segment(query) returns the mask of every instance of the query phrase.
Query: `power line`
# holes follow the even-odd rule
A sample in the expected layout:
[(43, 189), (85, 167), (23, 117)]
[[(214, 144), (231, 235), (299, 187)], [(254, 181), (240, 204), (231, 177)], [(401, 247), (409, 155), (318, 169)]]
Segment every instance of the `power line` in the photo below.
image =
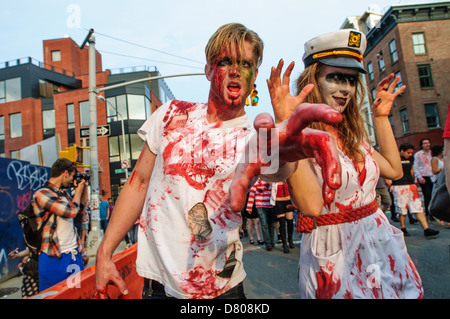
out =
[(153, 62), (167, 64), (184, 67), (188, 68), (192, 68), (199, 69), (203, 70), (203, 68), (194, 66), (185, 65), (168, 62), (155, 60), (145, 58), (122, 54), (118, 53), (110, 52), (102, 50), (99, 50), (99, 52), (113, 55), (125, 57), (130, 58), (139, 59), (148, 61)]
[(125, 40), (121, 39), (111, 36), (95, 31), (96, 34), (109, 38), (122, 42), (136, 46), (150, 50), (160, 53), (164, 54), (178, 58), (186, 60), (204, 65), (206, 63), (198, 61), (194, 60), (184, 57), (176, 55), (170, 53), (155, 49), (139, 44), (135, 43)]

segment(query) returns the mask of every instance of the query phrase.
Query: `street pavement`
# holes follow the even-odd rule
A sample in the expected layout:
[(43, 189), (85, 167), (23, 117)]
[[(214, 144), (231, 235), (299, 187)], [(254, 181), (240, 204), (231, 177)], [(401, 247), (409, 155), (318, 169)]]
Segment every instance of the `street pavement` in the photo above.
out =
[[(288, 253), (284, 253), (279, 243), (269, 252), (262, 245), (250, 245), (248, 237), (242, 239), (244, 250), (243, 262), (247, 275), (244, 285), (245, 293), (248, 299), (299, 299), (297, 273), (299, 255), (300, 235), (294, 232), (294, 243), (296, 247)], [(424, 299), (450, 299), (450, 230), (442, 227), (430, 225), (431, 228), (437, 228), (440, 232), (437, 236), (429, 237), (424, 237), (422, 227), (417, 223), (411, 226), (407, 220), (406, 226), (411, 236), (405, 238), (409, 254), (423, 281), (424, 292)], [(0, 284), (0, 291), (4, 296), (0, 295), (0, 299), (21, 299), (20, 289), (22, 282), (22, 277), (15, 277)], [(125, 249), (125, 242), (121, 242), (116, 252), (117, 253)], [(91, 257), (87, 268), (95, 264), (95, 257)], [(394, 226), (399, 227), (399, 222), (391, 222)], [(390, 221), (390, 212), (386, 213)]]

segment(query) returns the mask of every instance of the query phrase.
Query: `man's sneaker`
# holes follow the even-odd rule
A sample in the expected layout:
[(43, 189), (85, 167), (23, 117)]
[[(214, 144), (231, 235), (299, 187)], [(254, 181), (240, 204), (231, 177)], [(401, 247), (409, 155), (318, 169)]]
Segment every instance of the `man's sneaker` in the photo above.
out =
[(406, 228), (401, 228), (401, 230), (404, 234), (405, 237), (411, 236), (409, 232), (408, 232)]
[(438, 234), (439, 232), (440, 231), (436, 230), (433, 229), (428, 228), (424, 230), (424, 236), (433, 236)]

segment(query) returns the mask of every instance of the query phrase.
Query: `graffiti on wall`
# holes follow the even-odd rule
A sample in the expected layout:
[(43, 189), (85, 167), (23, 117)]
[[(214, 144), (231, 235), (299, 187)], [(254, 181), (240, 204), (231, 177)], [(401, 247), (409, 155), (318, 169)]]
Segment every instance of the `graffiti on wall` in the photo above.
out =
[(22, 231), (17, 215), (20, 211), (24, 210), (31, 201), (33, 193), (47, 182), (50, 177), (50, 168), (30, 164), (29, 162), (11, 159), (0, 158), (0, 281), (5, 280), (17, 274), (17, 266), (20, 260), (8, 260), (7, 256), (9, 252), (17, 248), (21, 250), (25, 249)]

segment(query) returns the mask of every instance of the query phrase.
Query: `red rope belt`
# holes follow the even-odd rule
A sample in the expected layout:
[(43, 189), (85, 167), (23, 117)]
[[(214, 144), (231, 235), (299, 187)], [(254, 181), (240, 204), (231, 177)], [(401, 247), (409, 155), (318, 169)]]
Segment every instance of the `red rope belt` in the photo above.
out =
[(298, 233), (311, 233), (313, 229), (317, 228), (318, 226), (331, 225), (352, 222), (361, 219), (370, 215), (377, 212), (378, 206), (375, 200), (369, 204), (360, 207), (337, 213), (332, 213), (321, 215), (315, 218), (308, 217), (299, 215), (296, 224)]

